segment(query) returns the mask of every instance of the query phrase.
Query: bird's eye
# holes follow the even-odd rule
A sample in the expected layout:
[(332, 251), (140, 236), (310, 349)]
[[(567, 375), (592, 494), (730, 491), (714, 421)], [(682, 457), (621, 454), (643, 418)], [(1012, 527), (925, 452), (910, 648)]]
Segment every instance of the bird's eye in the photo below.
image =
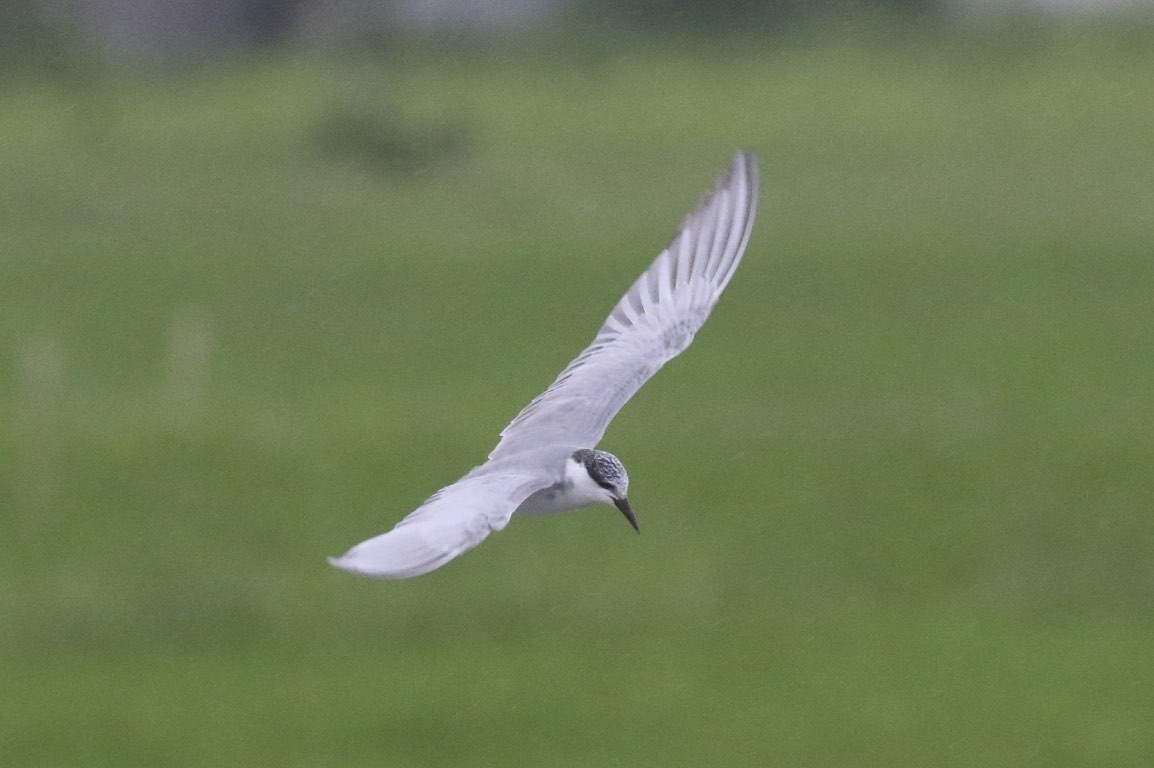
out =
[(595, 475), (591, 475), (592, 478), (597, 485), (603, 489), (612, 493), (616, 493), (616, 485), (608, 479), (602, 476), (599, 473)]

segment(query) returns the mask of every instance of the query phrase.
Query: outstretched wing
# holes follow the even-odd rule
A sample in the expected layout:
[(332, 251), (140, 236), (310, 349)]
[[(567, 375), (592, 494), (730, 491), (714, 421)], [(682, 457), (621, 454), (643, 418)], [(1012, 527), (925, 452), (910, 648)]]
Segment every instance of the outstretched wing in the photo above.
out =
[(617, 412), (663, 364), (687, 348), (715, 305), (742, 258), (754, 219), (758, 190), (756, 159), (750, 152), (736, 154), (731, 168), (682, 224), (680, 232), (615, 307), (590, 346), (571, 362), (546, 391), (534, 399), (501, 433), (502, 439), (490, 455), (490, 460), (557, 443), (594, 447)]
[(480, 543), (491, 532), (504, 528), (513, 512), (529, 495), (548, 484), (550, 480), (521, 474), (487, 474), (482, 467), (435, 494), (388, 532), (355, 545), (344, 556), (328, 559), (333, 566), (369, 577), (384, 579), (405, 579), (432, 571)]

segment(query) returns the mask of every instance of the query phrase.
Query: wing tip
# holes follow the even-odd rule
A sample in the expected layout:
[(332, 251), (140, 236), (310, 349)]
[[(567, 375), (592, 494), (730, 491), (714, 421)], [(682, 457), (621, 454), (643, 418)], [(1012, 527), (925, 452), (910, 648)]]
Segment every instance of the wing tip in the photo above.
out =
[[(676, 273), (679, 282), (691, 272), (720, 267), (720, 289), (724, 288), (742, 257), (756, 217), (760, 185), (757, 154), (749, 148), (740, 148), (735, 151), (729, 169), (717, 176), (711, 189), (702, 196), (695, 207), (684, 217), (676, 234), (658, 259), (682, 247), (689, 252), (689, 259), (683, 253), (677, 260), (680, 266)], [(697, 254), (699, 243), (695, 242), (692, 233), (699, 228), (704, 233), (722, 234), (718, 229), (724, 230), (724, 234), (736, 234), (736, 241), (722, 239), (723, 248), (707, 247), (707, 252), (716, 254), (707, 257), (700, 263), (701, 256)], [(725, 211), (729, 202), (735, 203), (734, 208), (718, 219), (719, 210)]]
[(358, 566), (353, 558), (347, 552), (345, 555), (328, 557), (327, 562), (332, 567), (347, 572), (365, 576), (373, 576), (372, 572), (366, 572), (363, 568)]
[(751, 168), (756, 169), (758, 162), (758, 157), (756, 151), (748, 147), (739, 147), (735, 152), (734, 157), (735, 165), (740, 162)]
[(346, 555), (339, 557), (328, 557), (327, 562), (334, 568), (362, 577), (379, 580), (395, 580), (409, 578), (419, 574), (424, 571), (413, 572), (407, 571), (383, 570), (367, 568), (362, 564), (358, 564), (355, 558)]
[(759, 165), (757, 153), (748, 148), (740, 148), (735, 152), (730, 171), (722, 180), (719, 186), (730, 186), (735, 178), (744, 177), (751, 200), (750, 207), (755, 209), (759, 185)]
[(759, 188), (759, 165), (757, 153), (748, 148), (740, 148), (735, 151), (729, 168), (716, 177), (713, 187), (699, 199), (696, 206), (683, 219), (677, 233), (669, 246), (674, 246), (699, 217), (715, 203), (723, 193), (736, 191), (742, 181), (748, 200), (744, 207), (744, 217), (750, 224), (756, 211)]
[(358, 545), (339, 557), (327, 557), (328, 564), (334, 568), (363, 577), (382, 580), (391, 580), (405, 578), (415, 574), (411, 568), (384, 568), (381, 563), (366, 556), (362, 553), (358, 554)]

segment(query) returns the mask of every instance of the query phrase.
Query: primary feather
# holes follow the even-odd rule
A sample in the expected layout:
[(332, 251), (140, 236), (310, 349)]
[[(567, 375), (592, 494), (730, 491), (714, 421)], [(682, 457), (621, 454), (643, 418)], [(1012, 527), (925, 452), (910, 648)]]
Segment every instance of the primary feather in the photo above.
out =
[(756, 165), (752, 154), (738, 153), (728, 174), (719, 179), (715, 188), (683, 222), (677, 236), (617, 303), (592, 343), (564, 369), (548, 389), (529, 403), (501, 433), (502, 438), (488, 458), (495, 459), (563, 439), (585, 447), (596, 447), (615, 414), (661, 366), (687, 348), (713, 309), (741, 259), (753, 224), (758, 188)]

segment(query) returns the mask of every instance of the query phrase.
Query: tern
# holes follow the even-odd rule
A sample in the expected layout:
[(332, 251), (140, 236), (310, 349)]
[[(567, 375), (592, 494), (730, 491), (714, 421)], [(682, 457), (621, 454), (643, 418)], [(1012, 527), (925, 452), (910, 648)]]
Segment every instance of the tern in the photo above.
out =
[(629, 477), (619, 458), (596, 447), (616, 413), (664, 364), (686, 349), (713, 309), (741, 261), (754, 220), (758, 191), (756, 159), (750, 152), (738, 152), (729, 170), (684, 220), (675, 238), (618, 302), (595, 337), (544, 392), (531, 401), (500, 434), (500, 440), (486, 462), (432, 496), (389, 531), (355, 545), (344, 556), (328, 559), (334, 567), (372, 578), (403, 579), (431, 572), (482, 542), (490, 533), (504, 529), (514, 514), (560, 513), (599, 504), (615, 505), (637, 532), (640, 528), (628, 498)]

